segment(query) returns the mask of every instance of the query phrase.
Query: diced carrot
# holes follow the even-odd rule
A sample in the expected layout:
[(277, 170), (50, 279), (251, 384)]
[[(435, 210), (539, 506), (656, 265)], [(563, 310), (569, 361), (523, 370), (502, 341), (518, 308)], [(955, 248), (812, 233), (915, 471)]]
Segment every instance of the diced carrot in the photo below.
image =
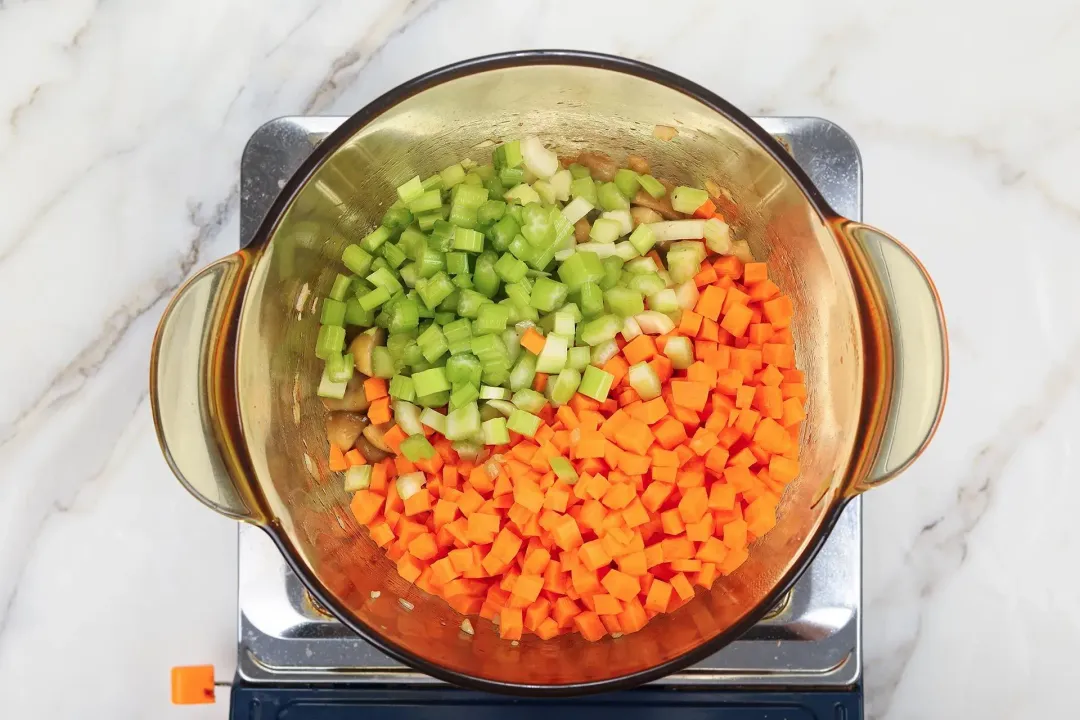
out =
[(688, 600), (694, 596), (694, 591), (692, 586), (684, 574), (680, 572), (673, 576), (669, 582), (676, 595), (683, 600)]
[(744, 305), (734, 305), (724, 316), (719, 326), (736, 337), (742, 337), (745, 333), (750, 323), (752, 314), (751, 310)]
[(641, 362), (646, 362), (656, 355), (657, 349), (652, 336), (646, 335), (640, 335), (628, 343), (622, 350), (624, 356), (628, 365), (634, 365)]
[(626, 359), (619, 355), (613, 355), (600, 369), (612, 375), (614, 379), (612, 382), (613, 387), (619, 386), (627, 374), (629, 369), (629, 364)]
[(670, 383), (674, 402), (679, 406), (698, 411), (703, 411), (708, 401), (710, 386), (702, 382), (684, 381), (675, 380)]
[(533, 328), (528, 328), (521, 338), (520, 345), (534, 355), (539, 355), (546, 344), (546, 338)]
[(681, 333), (689, 337), (696, 337), (699, 331), (702, 321), (702, 316), (695, 312), (690, 310), (684, 310), (681, 317), (678, 329)]
[(400, 454), (400, 447), (401, 443), (407, 436), (399, 425), (395, 425), (384, 433), (383, 439), (387, 446), (396, 454)]
[(387, 397), (387, 383), (385, 379), (378, 377), (369, 377), (363, 383), (363, 388), (365, 396), (369, 402), (382, 398)]
[(499, 632), (500, 638), (508, 640), (520, 640), (523, 628), (523, 614), (520, 608), (502, 608), (499, 614)]
[(777, 328), (785, 327), (789, 324), (793, 314), (793, 306), (789, 297), (785, 295), (781, 295), (763, 303), (762, 308), (764, 317)]
[(694, 312), (703, 317), (713, 321), (717, 321), (720, 315), (726, 293), (724, 289), (714, 284), (706, 287), (702, 291), (694, 308)]
[(680, 444), (687, 439), (685, 428), (682, 423), (673, 418), (669, 417), (663, 420), (654, 427), (652, 433), (656, 440), (665, 449), (669, 450)]
[(332, 442), (330, 445), (328, 466), (330, 471), (335, 472), (343, 472), (349, 468), (349, 464), (342, 449)]
[(573, 622), (578, 631), (586, 640), (594, 642), (599, 640), (607, 634), (606, 628), (600, 620), (600, 618), (595, 612), (587, 611), (573, 616)]
[(546, 388), (548, 380), (548, 374), (537, 372), (534, 376), (532, 388), (534, 391), (543, 393)]

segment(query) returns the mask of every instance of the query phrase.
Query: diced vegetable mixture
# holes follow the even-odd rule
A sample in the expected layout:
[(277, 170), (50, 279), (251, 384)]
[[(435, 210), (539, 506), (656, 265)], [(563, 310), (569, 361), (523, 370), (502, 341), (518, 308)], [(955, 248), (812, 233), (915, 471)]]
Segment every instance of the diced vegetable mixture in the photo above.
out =
[(589, 640), (640, 630), (654, 615), (673, 611), (747, 560), (749, 544), (775, 526), (778, 500), (798, 472), (799, 432), (806, 394), (803, 375), (795, 366), (791, 302), (732, 233), (707, 190), (657, 181), (644, 158), (630, 157), (625, 168), (598, 152), (563, 160), (534, 137), (497, 146), (491, 165), (463, 161), (425, 179), (415, 177), (400, 186), (379, 227), (342, 253), (344, 268), (323, 303), (315, 354), (326, 362), (318, 391), (328, 409), (329, 469), (343, 474), (355, 519), (396, 564), (401, 578), (445, 599), (458, 612), (492, 620), (507, 641), (529, 632), (545, 639), (576, 631)]

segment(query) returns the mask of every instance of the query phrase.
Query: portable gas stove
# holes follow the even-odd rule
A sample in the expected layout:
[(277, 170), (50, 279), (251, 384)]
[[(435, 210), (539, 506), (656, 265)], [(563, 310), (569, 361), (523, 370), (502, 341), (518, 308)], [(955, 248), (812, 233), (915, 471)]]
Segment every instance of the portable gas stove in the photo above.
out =
[[(816, 560), (775, 610), (742, 638), (693, 667), (632, 691), (560, 700), (541, 700), (495, 696), (453, 687), (412, 670), (387, 657), (315, 606), (270, 539), (254, 527), (242, 526), (239, 531), (239, 632), (237, 672), (232, 692), (230, 717), (235, 720), (338, 719), (365, 713), (366, 717), (494, 718), (510, 713), (524, 718), (552, 712), (589, 713), (602, 718), (680, 713), (724, 718), (861, 719), (861, 505), (858, 498), (849, 505)], [(280, 188), (318, 143), (345, 119), (336, 117), (278, 118), (255, 131), (244, 152), (241, 171), (241, 246), (249, 243)], [(839, 214), (856, 220), (861, 217), (861, 159), (852, 139), (836, 125), (818, 118), (756, 118), (763, 127), (781, 140)]]

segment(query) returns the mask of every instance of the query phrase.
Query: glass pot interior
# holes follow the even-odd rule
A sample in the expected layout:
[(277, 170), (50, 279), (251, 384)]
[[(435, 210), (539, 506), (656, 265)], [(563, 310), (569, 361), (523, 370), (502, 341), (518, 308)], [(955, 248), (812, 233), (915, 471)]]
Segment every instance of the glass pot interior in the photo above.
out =
[[(535, 686), (595, 683), (637, 674), (676, 660), (733, 630), (762, 607), (772, 591), (802, 565), (829, 515), (842, 497), (848, 468), (853, 466), (866, 363), (858, 303), (850, 273), (832, 232), (783, 165), (737, 124), (699, 100), (660, 82), (609, 69), (553, 64), (494, 69), (449, 79), (405, 98), (360, 127), (318, 167), (292, 201), (263, 247), (254, 249), (255, 264), (244, 300), (238, 331), (236, 385), (243, 437), (250, 460), (251, 483), (269, 513), (271, 528), (309, 584), (351, 624), (416, 663), (491, 682)], [(748, 562), (676, 613), (656, 617), (640, 632), (591, 644), (574, 634), (543, 642), (527, 635), (517, 647), (500, 639), (490, 622), (475, 622), (475, 637), (460, 632), (461, 617), (445, 603), (401, 581), (392, 564), (351, 517), (339, 477), (327, 472), (323, 406), (315, 394), (321, 365), (312, 352), (319, 323), (310, 299), (326, 295), (340, 266), (341, 249), (373, 229), (394, 197), (395, 186), (416, 174), (423, 177), (465, 157), (487, 163), (493, 143), (534, 133), (563, 156), (596, 149), (623, 163), (630, 152), (647, 157), (657, 178), (700, 186), (709, 178), (730, 192), (739, 210), (731, 219), (737, 237), (748, 239), (756, 258), (768, 260), (772, 277), (796, 304), (797, 364), (806, 373), (809, 393), (802, 447), (802, 475), (783, 496), (777, 528), (754, 544)], [(678, 136), (666, 142), (653, 136), (657, 123), (678, 128)], [(414, 608), (407, 611), (396, 599), (405, 598)], [(297, 298), (311, 292), (300, 311)]]

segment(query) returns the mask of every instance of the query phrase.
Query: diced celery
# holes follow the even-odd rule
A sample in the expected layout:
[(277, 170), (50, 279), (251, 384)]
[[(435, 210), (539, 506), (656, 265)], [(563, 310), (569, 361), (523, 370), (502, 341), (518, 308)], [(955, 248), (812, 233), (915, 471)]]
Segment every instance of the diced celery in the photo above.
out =
[(493, 298), (498, 292), (501, 282), (500, 278), (495, 269), (496, 255), (490, 251), (485, 251), (477, 259), (473, 276), (475, 290), (489, 298)]
[(628, 239), (629, 242), (640, 255), (645, 255), (652, 249), (656, 242), (656, 236), (652, 228), (649, 224), (640, 224), (633, 230)]
[(549, 459), (549, 464), (552, 470), (560, 481), (567, 485), (574, 485), (579, 481), (579, 476), (571, 463), (567, 458), (560, 456), (556, 456)]
[(416, 403), (422, 407), (427, 408), (436, 408), (446, 406), (448, 403), (450, 395), (449, 391), (441, 391), (439, 392), (417, 397)]
[(574, 337), (576, 329), (576, 322), (575, 315), (570, 312), (558, 311), (554, 313), (554, 333), (569, 337)]
[(579, 299), (581, 307), (581, 311), (584, 317), (593, 317), (603, 312), (604, 308), (602, 291), (598, 285), (594, 282), (586, 282), (578, 290)]
[(537, 359), (536, 371), (548, 374), (558, 373), (565, 367), (568, 354), (568, 342), (565, 337), (552, 334), (547, 337), (544, 347)]
[(652, 257), (639, 257), (625, 263), (624, 270), (632, 274), (656, 274), (659, 270), (657, 263)]
[(467, 352), (451, 357), (447, 362), (445, 367), (446, 377), (452, 385), (467, 384), (479, 385), (483, 367), (477, 357)]
[(390, 380), (395, 373), (396, 364), (388, 349), (383, 346), (375, 346), (372, 351), (372, 368), (374, 376)]
[(441, 302), (450, 296), (454, 290), (454, 286), (450, 279), (445, 272), (439, 271), (434, 275), (417, 283), (416, 289), (425, 306), (431, 310), (435, 310)]
[(586, 346), (569, 348), (566, 368), (582, 371), (591, 361), (590, 349)]
[(421, 179), (418, 175), (403, 184), (397, 187), (397, 195), (402, 202), (407, 204), (421, 195), (424, 191)]
[(382, 219), (380, 224), (392, 230), (399, 230), (404, 228), (411, 224), (413, 220), (413, 215), (406, 206), (398, 201), (387, 210)]
[(352, 244), (346, 247), (342, 254), (342, 261), (350, 271), (358, 275), (365, 275), (369, 270), (373, 261), (373, 256), (358, 245)]
[(590, 232), (590, 239), (592, 242), (609, 244), (614, 242), (621, 236), (621, 224), (616, 220), (602, 216), (593, 222)]
[(446, 264), (447, 272), (452, 275), (461, 275), (469, 272), (469, 256), (463, 252), (448, 252), (446, 255)]
[[(478, 211), (477, 207), (455, 203), (451, 207), (448, 219), (449, 223), (456, 227), (469, 229), (476, 228)], [(457, 187), (465, 187), (465, 185), (460, 185)]]
[(480, 307), (484, 304), (492, 302), (489, 298), (482, 294), (473, 290), (466, 289), (461, 291), (458, 302), (457, 311), (460, 316), (471, 319), (475, 319), (478, 315)]
[(581, 329), (581, 340), (590, 346), (594, 346), (606, 341), (613, 340), (622, 328), (623, 324), (622, 320), (614, 315), (605, 315), (584, 324)]
[(665, 289), (665, 284), (658, 274), (630, 275), (628, 280), (619, 283), (632, 290), (640, 293), (644, 295), (652, 295)]
[(464, 180), (466, 174), (465, 170), (459, 162), (444, 169), (439, 173), (442, 180), (443, 188), (449, 189), (460, 183)]
[(354, 356), (350, 353), (343, 355), (339, 353), (333, 353), (326, 360), (326, 374), (332, 382), (347, 382), (352, 378), (354, 370)]
[(698, 301), (700, 294), (695, 282), (691, 279), (683, 282), (675, 287), (674, 290), (679, 307), (683, 309), (693, 309)]
[(344, 490), (347, 492), (355, 492), (366, 489), (370, 486), (370, 481), (372, 473), (372, 465), (365, 464), (350, 467), (346, 472), (344, 483)]
[(434, 210), (439, 208), (442, 204), (440, 191), (437, 189), (432, 189), (424, 192), (408, 203), (408, 210), (414, 214), (417, 214)]
[(344, 346), (345, 332), (343, 327), (336, 325), (321, 325), (316, 341), (315, 352), (316, 357), (324, 360), (332, 354), (336, 353), (340, 353)]
[(674, 312), (680, 309), (678, 299), (673, 289), (665, 289), (648, 296), (649, 309), (664, 313), (669, 313)]
[(570, 198), (570, 187), (573, 177), (569, 170), (561, 169), (554, 174), (550, 181), (552, 187), (555, 195), (555, 199), (560, 202), (567, 202)]
[(375, 314), (373, 310), (366, 310), (360, 306), (359, 301), (354, 297), (350, 297), (346, 302), (345, 318), (345, 323), (349, 325), (356, 325), (364, 327), (370, 327), (374, 322)]
[(343, 399), (347, 386), (347, 381), (335, 382), (328, 377), (328, 370), (325, 366), (323, 372), (316, 394), (320, 397), (336, 399)]
[(620, 191), (616, 184), (612, 182), (601, 183), (597, 188), (597, 203), (603, 210), (607, 211), (623, 209), (629, 209), (629, 201)]
[(634, 319), (633, 317), (626, 317), (623, 321), (623, 326), (621, 332), (624, 340), (628, 342), (642, 334), (640, 327)]
[(411, 402), (415, 399), (416, 395), (411, 377), (400, 375), (395, 375), (391, 380), (389, 387), (389, 395), (394, 398)]
[(483, 234), (475, 230), (468, 229), (463, 227), (458, 227), (455, 231), (453, 246), (455, 250), (470, 252), (480, 252), (483, 250), (484, 238)]
[(642, 189), (654, 198), (659, 198), (665, 196), (666, 190), (664, 185), (650, 175), (646, 174), (637, 177)]
[(416, 342), (420, 348), (425, 360), (430, 363), (434, 363), (446, 353), (448, 349), (448, 343), (442, 331), (438, 325), (432, 323), (417, 337)]
[(424, 279), (432, 277), (445, 269), (444, 253), (425, 247), (416, 262), (418, 278)]
[(497, 146), (493, 154), (493, 160), (495, 167), (499, 169), (506, 168), (516, 168), (521, 165), (523, 160), (520, 141), (514, 140)]
[(452, 204), (465, 207), (477, 208), (484, 202), (489, 199), (487, 190), (481, 186), (473, 185), (467, 183), (455, 187), (452, 192)]
[(619, 237), (630, 234), (633, 228), (633, 220), (628, 210), (616, 210), (603, 213), (602, 218), (616, 221), (619, 225)]
[(538, 177), (544, 179), (549, 178), (557, 172), (559, 168), (558, 158), (555, 152), (546, 148), (538, 138), (530, 136), (520, 141), (520, 148), (524, 165)]
[(628, 199), (633, 198), (640, 186), (639, 175), (635, 172), (626, 168), (622, 168), (616, 171), (614, 179), (614, 183), (624, 197)]
[[(498, 171), (498, 178), (501, 184), (506, 188), (514, 187), (523, 183), (525, 178), (525, 172), (524, 168), (503, 168)], [(505, 195), (505, 191), (501, 195)]]
[(613, 247), (614, 251), (614, 256), (625, 262), (636, 258), (638, 255), (637, 251), (632, 244), (627, 241), (616, 242)]
[(731, 254), (732, 250), (732, 241), (729, 227), (724, 221), (717, 217), (713, 217), (705, 221), (703, 228), (704, 236), (707, 245), (710, 251), (720, 254)]
[(526, 264), (509, 253), (504, 253), (496, 262), (494, 266), (494, 270), (502, 280), (508, 283), (516, 283), (526, 276), (528, 269)]
[(648, 362), (641, 362), (630, 367), (627, 377), (630, 385), (642, 400), (650, 400), (661, 396), (661, 382), (654, 368)]
[(539, 196), (541, 201), (545, 205), (552, 205), (556, 201), (554, 188), (552, 186), (547, 180), (538, 180), (532, 184), (532, 186)]
[(531, 386), (534, 380), (537, 369), (537, 356), (527, 353), (522, 353), (512, 370), (509, 379), (509, 386), (511, 391), (515, 391)]
[[(557, 407), (568, 403), (576, 392), (581, 382), (581, 371), (566, 366), (553, 381), (549, 379), (547, 391), (552, 405)], [(584, 350), (588, 352), (586, 348), (574, 348), (574, 350)]]
[(415, 462), (429, 459), (434, 456), (435, 452), (434, 448), (423, 434), (411, 435), (401, 442), (400, 449), (402, 454), (411, 462)]
[(445, 436), (452, 441), (465, 440), (481, 429), (481, 419), (477, 403), (473, 402), (453, 410), (447, 415), (447, 419)]
[(603, 366), (609, 360), (621, 351), (616, 341), (613, 339), (599, 344), (591, 348), (591, 363), (598, 366)]
[(569, 169), (574, 179), (590, 177), (591, 174), (589, 168), (583, 165), (576, 163), (569, 165)]
[(403, 332), (408, 330), (417, 328), (419, 324), (419, 306), (415, 301), (409, 298), (404, 298), (395, 304), (391, 313), (389, 328), (391, 332)]
[(523, 207), (523, 221), (521, 229), (521, 233), (533, 247), (545, 248), (555, 240), (555, 228), (552, 222), (551, 214), (545, 207), (538, 203), (529, 203)]
[(667, 269), (673, 282), (677, 284), (690, 280), (699, 272), (703, 254), (687, 249), (678, 249), (671, 247), (667, 256)]
[(504, 215), (506, 211), (506, 202), (499, 200), (487, 200), (479, 206), (477, 213), (477, 219), (479, 224), (487, 226), (499, 221)]
[(402, 265), (407, 258), (405, 252), (399, 246), (392, 243), (387, 243), (382, 246), (381, 250), (382, 256), (386, 261), (390, 267), (396, 269)]
[(512, 431), (529, 438), (533, 437), (539, 428), (541, 421), (539, 417), (530, 413), (516, 408), (511, 414), (507, 422), (507, 428)]
[(420, 410), (417, 406), (410, 402), (402, 400), (395, 400), (392, 405), (396, 424), (399, 425), (404, 432), (409, 435), (419, 434), (423, 432), (419, 416)]
[(509, 378), (510, 371), (509, 365), (497, 364), (485, 365), (482, 380), (485, 384), (500, 385), (505, 384)]
[(449, 401), (449, 408), (452, 410), (459, 408), (469, 403), (475, 402), (479, 396), (477, 385), (463, 384), (454, 387), (451, 393)]
[(642, 294), (628, 288), (616, 286), (605, 291), (604, 295), (605, 303), (610, 311), (622, 317), (633, 316), (645, 310)]
[(451, 354), (456, 356), (462, 353), (470, 353), (472, 333), (471, 324), (467, 319), (459, 319), (442, 326), (442, 330), (447, 340)]
[(540, 203), (540, 197), (532, 187), (525, 183), (521, 183), (507, 191), (504, 195), (504, 199), (508, 202), (514, 202), (523, 206), (532, 203)]
[(587, 177), (575, 179), (571, 183), (570, 192), (572, 197), (576, 200), (580, 199), (588, 204), (592, 208), (596, 207), (599, 202), (596, 182), (591, 177)]
[(449, 390), (451, 386), (444, 367), (437, 367), (419, 372), (413, 375), (413, 380), (415, 391), (418, 397)]
[(361, 248), (369, 253), (373, 253), (379, 249), (382, 245), (390, 239), (392, 234), (390, 230), (384, 226), (380, 226), (370, 233), (362, 239), (360, 244)]
[(505, 418), (500, 417), (490, 419), (482, 423), (482, 431), (485, 445), (502, 445), (510, 443), (510, 438)]
[(602, 262), (596, 254), (589, 252), (575, 252), (563, 261), (560, 265), (557, 272), (559, 277), (572, 291), (580, 289), (585, 283), (597, 283), (604, 275), (604, 270)]
[(708, 200), (708, 194), (705, 190), (686, 186), (678, 186), (672, 191), (671, 200), (672, 207), (675, 211), (687, 214), (692, 214)]
[(540, 393), (529, 388), (524, 388), (515, 392), (510, 400), (516, 407), (531, 413), (539, 412), (547, 403), (547, 399)]
[(426, 406), (420, 413), (420, 420), (423, 425), (427, 426), (444, 435), (446, 431), (446, 416), (434, 409)]
[(487, 237), (491, 242), (493, 248), (500, 252), (504, 251), (509, 248), (512, 241), (520, 232), (521, 225), (511, 214), (506, 214), (490, 227), (487, 233)]
[(490, 303), (481, 306), (478, 313), (476, 327), (479, 334), (495, 333), (502, 332), (506, 327), (507, 322), (509, 318), (509, 309), (499, 304)]
[(505, 400), (510, 397), (510, 393), (508, 389), (501, 387), (497, 387), (486, 385), (482, 385), (480, 388), (480, 399), (485, 400)]
[(345, 320), (346, 304), (342, 302), (329, 297), (323, 300), (320, 316), (320, 322), (324, 325), (343, 325)]
[(600, 402), (606, 400), (614, 379), (613, 375), (597, 368), (593, 365), (588, 365), (584, 371), (578, 391), (584, 395)]
[(328, 296), (332, 299), (338, 301), (344, 301), (350, 289), (352, 281), (350, 277), (339, 273), (336, 276)]
[(680, 336), (674, 336), (669, 338), (664, 348), (664, 353), (670, 360), (673, 368), (681, 370), (690, 367), (694, 361), (692, 342), (688, 337)]
[(569, 287), (565, 284), (546, 277), (536, 278), (530, 298), (530, 305), (540, 311), (549, 312), (561, 306), (565, 301), (569, 293)]

